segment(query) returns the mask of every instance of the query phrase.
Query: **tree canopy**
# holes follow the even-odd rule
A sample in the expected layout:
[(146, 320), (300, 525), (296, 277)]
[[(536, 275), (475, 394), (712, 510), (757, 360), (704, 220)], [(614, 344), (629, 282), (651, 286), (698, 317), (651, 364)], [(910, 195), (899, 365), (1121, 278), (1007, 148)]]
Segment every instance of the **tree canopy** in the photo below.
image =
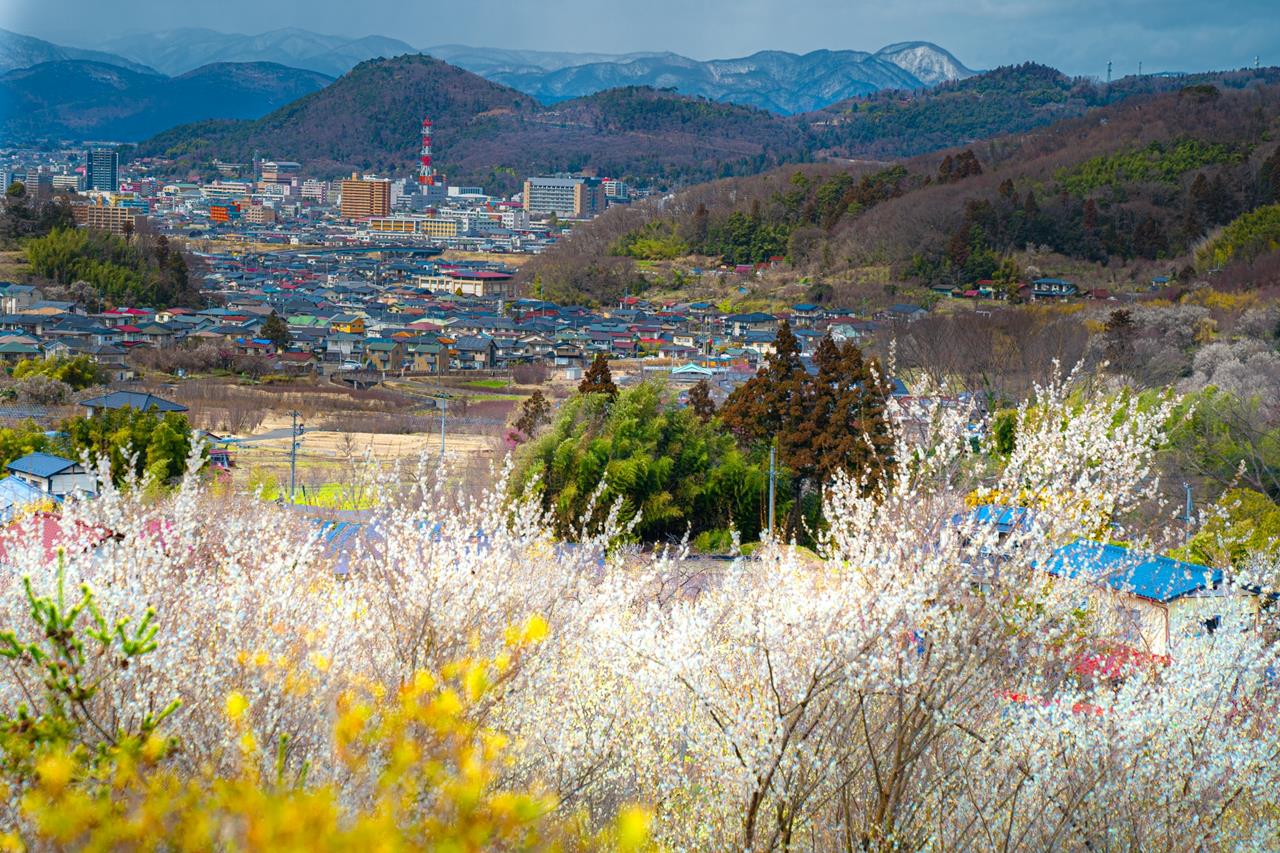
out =
[(573, 538), (577, 521), (592, 522), (585, 511), (596, 494), (596, 518), (601, 518), (619, 500), (624, 521), (636, 520), (635, 535), (646, 542), (735, 527), (747, 541), (759, 533), (766, 476), (760, 466), (748, 462), (716, 421), (703, 422), (691, 411), (669, 401), (664, 387), (651, 381), (623, 391), (614, 400), (597, 393), (579, 394), (565, 402), (556, 421), (524, 450), (515, 480), (518, 490), (539, 477), (544, 507), (553, 514), (558, 534)]

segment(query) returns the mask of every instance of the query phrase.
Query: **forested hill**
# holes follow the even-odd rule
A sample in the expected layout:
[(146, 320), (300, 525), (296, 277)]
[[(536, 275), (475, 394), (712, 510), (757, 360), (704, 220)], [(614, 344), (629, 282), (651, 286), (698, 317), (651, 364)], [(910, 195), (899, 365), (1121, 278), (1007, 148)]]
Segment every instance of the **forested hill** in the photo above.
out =
[[(1164, 77), (1119, 81), (1109, 88), (1071, 79), (1045, 67), (1029, 65), (1001, 69), (924, 91), (883, 93), (815, 113), (786, 117), (759, 110), (643, 87), (613, 89), (547, 107), (518, 92), (427, 56), (408, 55), (363, 63), (327, 87), (253, 121), (217, 121), (178, 126), (141, 144), (138, 155), (172, 158), (172, 172), (212, 173), (212, 160), (261, 156), (302, 161), (310, 171), (332, 176), (356, 170), (405, 175), (415, 167), (418, 127), (424, 115), (436, 122), (436, 160), (454, 183), (479, 183), (496, 192), (512, 192), (524, 175), (544, 171), (596, 168), (608, 174), (673, 186), (729, 176), (754, 174), (782, 164), (828, 157), (879, 158), (906, 156), (1034, 127), (1145, 91), (1180, 87), (1180, 83)], [(1222, 85), (1238, 85), (1230, 75), (1215, 75)]]
[(998, 136), (1024, 132), (1056, 121), (1083, 115), (1086, 111), (1137, 96), (1177, 91), (1189, 85), (1211, 82), (1226, 89), (1246, 86), (1258, 76), (1253, 72), (1207, 73), (1180, 77), (1158, 76), (1124, 77), (1107, 85), (1083, 78), (1072, 78), (1046, 65), (1026, 63), (1002, 68), (916, 92), (885, 92), (836, 104), (799, 118), (813, 134), (815, 149), (830, 156), (867, 159), (908, 157)]
[[(1280, 119), (1280, 70), (1230, 76), (1230, 85), (1193, 84), (1161, 95), (1140, 95), (1031, 132), (1004, 136), (892, 164), (813, 164), (691, 187), (658, 205), (641, 205), (603, 215), (524, 268), (523, 274), (560, 298), (610, 301), (619, 293), (657, 284), (634, 264), (701, 255), (689, 265), (758, 263), (781, 256), (791, 277), (827, 281), (837, 295), (871, 279), (928, 287), (964, 287), (1002, 274), (1021, 279), (1032, 264), (1049, 273), (1068, 268), (1104, 281), (1139, 281), (1155, 269), (1174, 274), (1207, 258), (1258, 261), (1259, 251), (1236, 252), (1222, 246), (1196, 260), (1195, 249), (1207, 236), (1249, 211), (1280, 201), (1280, 159), (1276, 142)], [(1268, 246), (1259, 230), (1277, 219), (1258, 217), (1235, 228), (1232, 246)]]
[(612, 174), (681, 181), (755, 172), (799, 156), (808, 146), (808, 133), (786, 119), (758, 110), (642, 88), (612, 90), (545, 108), (525, 95), (430, 57), (408, 54), (394, 59), (365, 61), (331, 85), (255, 121), (202, 123), (174, 128), (140, 145), (138, 155), (174, 157), (176, 170), (207, 170), (213, 158), (247, 158), (253, 154), (298, 160), (311, 171), (334, 176), (354, 170), (407, 174), (416, 164), (418, 131), (422, 117), (433, 118), (437, 162), (454, 183), (480, 183), (493, 192), (512, 192), (527, 173), (595, 167)]

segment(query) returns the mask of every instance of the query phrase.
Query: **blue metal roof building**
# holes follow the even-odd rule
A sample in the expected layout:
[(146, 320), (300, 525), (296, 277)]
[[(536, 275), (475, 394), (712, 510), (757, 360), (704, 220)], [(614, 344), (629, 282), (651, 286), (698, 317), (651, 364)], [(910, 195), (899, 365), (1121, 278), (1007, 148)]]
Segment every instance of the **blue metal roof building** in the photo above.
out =
[(39, 452), (28, 454), (9, 463), (5, 468), (16, 473), (25, 474), (45, 479), (73, 468), (77, 467), (79, 463), (55, 455)]
[(1161, 603), (1167, 603), (1198, 592), (1213, 590), (1223, 583), (1223, 572), (1209, 567), (1161, 556), (1139, 554), (1127, 548), (1081, 539), (1056, 550), (1043, 567), (1046, 571), (1059, 577), (1076, 578), (1105, 583), (1113, 589)]

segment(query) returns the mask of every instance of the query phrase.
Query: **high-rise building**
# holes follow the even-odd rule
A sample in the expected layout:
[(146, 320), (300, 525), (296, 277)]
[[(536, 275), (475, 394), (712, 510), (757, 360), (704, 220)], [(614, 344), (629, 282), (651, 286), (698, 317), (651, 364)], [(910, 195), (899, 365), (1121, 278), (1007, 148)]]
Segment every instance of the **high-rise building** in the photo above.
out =
[(390, 180), (368, 177), (362, 177), (354, 172), (352, 178), (341, 180), (341, 217), (352, 219), (366, 219), (373, 216), (387, 216), (390, 212)]
[(554, 214), (561, 217), (580, 219), (594, 217), (605, 209), (606, 201), (602, 182), (596, 178), (563, 175), (528, 178), (525, 182), (523, 197), (524, 208), (531, 213)]
[(86, 163), (85, 186), (86, 190), (102, 190), (114, 192), (118, 189), (118, 155), (115, 149), (106, 147), (95, 147), (86, 152)]

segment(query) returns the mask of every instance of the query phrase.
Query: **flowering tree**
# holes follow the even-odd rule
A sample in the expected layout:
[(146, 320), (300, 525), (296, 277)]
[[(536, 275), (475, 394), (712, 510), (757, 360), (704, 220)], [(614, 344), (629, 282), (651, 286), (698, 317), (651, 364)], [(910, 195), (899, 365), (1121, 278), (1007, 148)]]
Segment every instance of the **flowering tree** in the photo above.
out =
[[(1107, 578), (1054, 576), (1046, 571), (1059, 547), (1082, 536), (1128, 541), (1135, 560), (1169, 546), (1171, 509), (1155, 504), (1155, 455), (1176, 402), (1088, 392), (1070, 378), (1040, 388), (1015, 414), (1017, 440), (1005, 456), (975, 457), (966, 430), (971, 413), (947, 407), (928, 412), (926, 436), (908, 441), (895, 430), (894, 476), (877, 489), (843, 474), (824, 489), (826, 528), (813, 553), (768, 539), (751, 558), (707, 566), (686, 560), (682, 551), (643, 552), (617, 545), (629, 532), (616, 507), (587, 507), (583, 528), (560, 538), (535, 496), (510, 497), (504, 479), (478, 498), (455, 494), (429, 460), (410, 471), (371, 470), (378, 504), (346, 538), (286, 508), (212, 495), (193, 474), (168, 498), (147, 501), (137, 482), (105, 487), (98, 500), (67, 503), (50, 536), (34, 535), (27, 518), (0, 535), (0, 560), (10, 569), (2, 615), (16, 645), (42, 642), (21, 577), (38, 600), (87, 584), (102, 615), (137, 614), (119, 636), (151, 646), (121, 667), (118, 653), (85, 656), (83, 678), (94, 689), (69, 708), (94, 745), (146, 730), (175, 736), (180, 746), (146, 758), (178, 786), (254, 772), (333, 800), (332, 819), (350, 827), (377, 810), (386, 777), (369, 770), (439, 748), (429, 723), (382, 729), (376, 721), (403, 719), (404, 697), (433, 702), (444, 684), (469, 701), (467, 732), (502, 741), (501, 759), (471, 780), (476, 796), (527, 795), (621, 846), (628, 803), (652, 808), (654, 839), (676, 849), (1269, 849), (1280, 841), (1276, 653), (1267, 617), (1232, 611), (1215, 633), (1172, 637), (1168, 656), (1134, 654), (1121, 669), (1100, 675), (1081, 664), (1133, 635)], [(81, 771), (33, 762), (24, 776), (13, 747), (2, 743), (11, 786), (33, 793), (3, 805), (5, 826), (27, 832), (43, 813), (31, 803), (87, 788)], [(0, 711), (13, 720), (39, 700), (42, 681), (20, 666), (0, 674)], [(977, 498), (1016, 506), (1016, 523), (1002, 529), (969, 510)], [(369, 765), (349, 761), (356, 743), (372, 751)], [(1234, 590), (1228, 569), (1218, 594)]]

